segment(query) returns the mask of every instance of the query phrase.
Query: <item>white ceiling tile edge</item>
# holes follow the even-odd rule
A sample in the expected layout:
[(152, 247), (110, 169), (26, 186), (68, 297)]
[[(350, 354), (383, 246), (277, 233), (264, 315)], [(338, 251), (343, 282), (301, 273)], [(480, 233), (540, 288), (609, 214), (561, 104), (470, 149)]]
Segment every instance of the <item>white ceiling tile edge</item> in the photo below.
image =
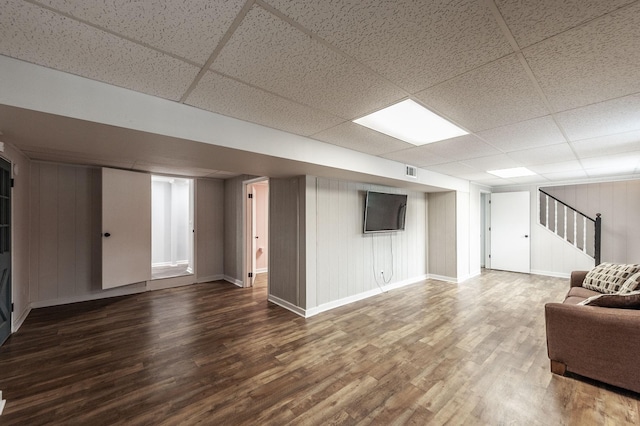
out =
[[(396, 180), (400, 183), (406, 181), (404, 164), (255, 124), (209, 112), (185, 105), (32, 64), (0, 55), (0, 103), (11, 106), (130, 129), (272, 156)], [(414, 183), (456, 191), (469, 192), (469, 181), (421, 169)]]

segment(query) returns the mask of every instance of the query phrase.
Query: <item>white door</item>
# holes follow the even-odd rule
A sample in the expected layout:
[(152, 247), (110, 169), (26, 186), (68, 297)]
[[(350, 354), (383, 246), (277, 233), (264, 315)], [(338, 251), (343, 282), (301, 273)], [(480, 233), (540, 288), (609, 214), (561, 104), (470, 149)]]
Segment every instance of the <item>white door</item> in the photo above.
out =
[(104, 168), (102, 172), (102, 288), (106, 289), (151, 280), (151, 176), (147, 174)]
[(530, 192), (513, 192), (511, 193), (491, 193), (491, 232), (491, 247), (490, 252), (491, 258), (491, 268), (508, 271), (530, 273)]

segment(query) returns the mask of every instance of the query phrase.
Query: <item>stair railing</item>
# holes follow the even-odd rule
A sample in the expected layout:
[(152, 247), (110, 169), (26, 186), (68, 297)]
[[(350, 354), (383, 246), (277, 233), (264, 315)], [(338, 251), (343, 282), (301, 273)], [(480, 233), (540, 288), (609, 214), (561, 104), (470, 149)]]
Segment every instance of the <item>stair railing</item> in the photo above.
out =
[(540, 202), (539, 223), (568, 243), (581, 250), (586, 254), (594, 258), (596, 266), (600, 264), (601, 238), (601, 213), (597, 214), (595, 219), (590, 217), (565, 203), (541, 189), (539, 189)]

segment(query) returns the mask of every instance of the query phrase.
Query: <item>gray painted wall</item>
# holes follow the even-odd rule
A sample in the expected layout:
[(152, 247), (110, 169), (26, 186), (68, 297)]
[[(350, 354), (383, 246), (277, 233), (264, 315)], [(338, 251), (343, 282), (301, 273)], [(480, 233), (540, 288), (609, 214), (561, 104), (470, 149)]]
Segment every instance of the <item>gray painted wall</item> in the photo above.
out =
[(547, 192), (564, 202), (590, 216), (595, 218), (596, 213), (602, 213), (602, 261), (618, 263), (640, 263), (640, 180), (631, 180), (627, 181), (608, 182), (550, 187), (542, 188)]

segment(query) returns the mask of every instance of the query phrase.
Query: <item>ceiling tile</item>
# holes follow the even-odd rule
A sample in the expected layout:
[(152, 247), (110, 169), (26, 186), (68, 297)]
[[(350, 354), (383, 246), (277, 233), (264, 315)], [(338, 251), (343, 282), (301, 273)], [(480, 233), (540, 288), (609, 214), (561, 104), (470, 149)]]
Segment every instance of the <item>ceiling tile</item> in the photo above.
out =
[(579, 158), (585, 158), (623, 153), (627, 152), (640, 151), (640, 131), (634, 131), (625, 133), (599, 137), (575, 142), (571, 143)]
[(530, 79), (527, 75), (516, 55), (511, 55), (416, 94), (418, 99), (463, 127), (473, 131), (479, 131), (514, 123), (545, 115), (549, 113)]
[(542, 176), (550, 181), (554, 181), (557, 182), (571, 180), (585, 179), (588, 177), (586, 173), (582, 168), (577, 170), (573, 170), (559, 171), (546, 173), (542, 173), (541, 176)]
[(508, 156), (524, 165), (525, 167), (535, 165), (550, 163), (554, 163), (575, 160), (576, 157), (568, 143), (562, 143), (543, 147), (513, 152), (508, 154)]
[(450, 158), (460, 160), (464, 160), (474, 158), (500, 154), (501, 152), (492, 147), (485, 142), (473, 135), (467, 135), (425, 145), (425, 149), (432, 153), (445, 158)]
[(582, 159), (581, 161), (585, 170), (591, 175), (594, 169), (610, 169), (613, 174), (621, 174), (632, 173), (640, 163), (640, 152), (633, 153), (594, 157)]
[(519, 150), (561, 143), (566, 141), (560, 130), (551, 116), (546, 116), (531, 120), (479, 132), (477, 135), (493, 146), (505, 152), (509, 152)]
[(370, 72), (356, 62), (348, 59), (256, 5), (247, 15), (214, 62), (212, 68), (217, 71), (306, 105), (335, 114), (345, 119), (353, 119), (393, 103), (406, 95), (390, 83)]
[(551, 104), (557, 112), (610, 99), (640, 91), (640, 81), (637, 77), (637, 71), (640, 67), (640, 2), (632, 6), (597, 19), (585, 25), (563, 33), (523, 50), (528, 63)]
[(475, 0), (445, 1), (426, 1), (402, 0), (392, 1), (366, 0), (349, 2), (304, 0), (294, 2), (287, 0), (268, 0), (270, 4), (316, 34), (410, 92), (426, 88), (512, 52), (511, 48), (497, 24), (490, 10), (483, 2)]
[(178, 100), (199, 72), (198, 68), (171, 57), (47, 10), (22, 1), (10, 0), (4, 2), (0, 16), (0, 54), (15, 58), (148, 94), (172, 100)]
[(534, 2), (528, 2), (520, 0), (495, 0), (496, 5), (517, 42), (519, 47), (523, 48), (615, 10), (627, 4), (632, 3), (636, 0), (566, 0), (562, 1), (554, 0), (538, 0)]
[(487, 184), (486, 182), (490, 181), (494, 182), (498, 180), (500, 183), (504, 183), (502, 179), (498, 178), (494, 175), (488, 173), (480, 172), (475, 173), (467, 174), (460, 175), (456, 177), (463, 179), (476, 182), (481, 182)]
[(440, 164), (452, 161), (452, 158), (443, 157), (435, 154), (428, 149), (428, 146), (420, 146), (418, 147), (414, 147), (407, 149), (382, 155), (382, 157), (407, 164), (414, 165), (418, 167), (424, 167), (436, 164)]
[(435, 172), (457, 177), (463, 175), (468, 175), (474, 173), (478, 173), (478, 170), (459, 162), (454, 162), (450, 163), (440, 164), (426, 167), (427, 169)]
[(318, 140), (351, 149), (375, 155), (383, 154), (398, 151), (415, 146), (349, 121), (341, 124), (313, 135), (311, 137)]
[(518, 167), (522, 165), (511, 158), (505, 154), (500, 154), (498, 155), (494, 155), (483, 157), (469, 159), (462, 161), (467, 165), (476, 169), (483, 170), (495, 170), (511, 168)]
[(185, 2), (155, 0), (139, 1), (120, 1), (86, 0), (81, 1), (65, 0), (39, 0), (40, 3), (80, 19), (156, 48), (190, 60), (202, 65), (206, 62), (244, 4), (246, 0), (228, 0), (223, 2), (203, 0), (193, 0)]
[(159, 164), (144, 162), (138, 162), (133, 166), (133, 170), (146, 171), (152, 173), (173, 175), (191, 177), (204, 177), (216, 173), (216, 170), (203, 168), (191, 167), (179, 167), (169, 164)]
[(566, 172), (583, 170), (582, 164), (577, 160), (571, 160), (573, 161), (553, 162), (527, 166), (530, 170), (538, 174), (542, 174), (544, 175), (556, 172)]
[(632, 95), (584, 107), (556, 114), (556, 119), (571, 141), (575, 141), (640, 130), (640, 95)]
[(211, 72), (207, 72), (189, 96), (185, 103), (200, 108), (225, 115), (306, 136), (334, 126), (343, 121), (342, 119), (291, 101), (261, 90)]

